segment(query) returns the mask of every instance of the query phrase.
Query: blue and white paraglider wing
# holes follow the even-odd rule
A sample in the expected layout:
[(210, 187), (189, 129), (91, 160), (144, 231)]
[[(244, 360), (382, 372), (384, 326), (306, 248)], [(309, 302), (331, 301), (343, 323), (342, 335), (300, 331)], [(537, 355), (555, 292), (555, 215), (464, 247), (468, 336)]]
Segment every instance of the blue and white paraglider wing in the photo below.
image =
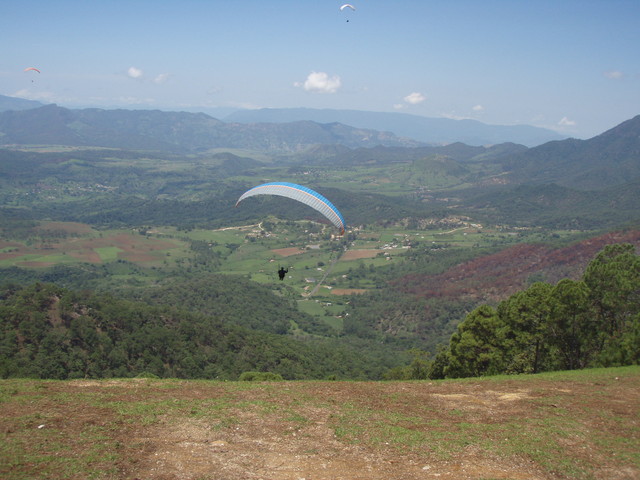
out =
[(241, 195), (236, 203), (236, 208), (240, 202), (246, 198), (257, 195), (273, 195), (291, 198), (307, 205), (313, 208), (324, 215), (328, 219), (340, 230), (340, 234), (344, 233), (346, 225), (344, 218), (335, 206), (326, 198), (317, 192), (307, 187), (287, 182), (272, 182), (253, 187)]

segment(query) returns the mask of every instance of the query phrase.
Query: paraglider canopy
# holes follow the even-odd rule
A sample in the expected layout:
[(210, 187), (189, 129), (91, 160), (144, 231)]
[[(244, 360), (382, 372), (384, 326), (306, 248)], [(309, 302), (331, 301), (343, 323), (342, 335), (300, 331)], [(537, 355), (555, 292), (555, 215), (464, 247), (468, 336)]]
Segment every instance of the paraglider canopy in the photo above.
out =
[[(341, 11), (349, 10), (354, 11), (356, 10), (354, 6), (350, 4), (343, 4), (340, 8)], [(349, 18), (345, 21), (349, 22)]]
[(24, 72), (33, 71), (38, 72), (36, 73), (41, 73), (40, 70), (34, 67), (28, 67), (24, 69)]
[(252, 188), (242, 194), (236, 203), (236, 208), (240, 202), (246, 198), (257, 195), (274, 195), (286, 197), (296, 200), (313, 208), (321, 213), (335, 225), (339, 229), (341, 235), (344, 233), (346, 225), (344, 218), (335, 206), (326, 198), (317, 192), (307, 187), (287, 182), (273, 182), (260, 185)]

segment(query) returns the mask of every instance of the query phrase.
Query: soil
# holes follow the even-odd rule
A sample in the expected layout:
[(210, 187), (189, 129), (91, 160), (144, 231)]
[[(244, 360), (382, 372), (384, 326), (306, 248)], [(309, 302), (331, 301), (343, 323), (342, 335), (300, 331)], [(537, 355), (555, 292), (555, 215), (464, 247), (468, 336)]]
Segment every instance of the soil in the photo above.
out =
[(343, 289), (333, 288), (330, 293), (334, 295), (345, 295), (362, 294), (366, 292), (368, 290), (364, 289), (360, 289), (354, 288), (348, 289)]
[(305, 251), (297, 247), (289, 247), (287, 248), (273, 249), (272, 252), (279, 255), (283, 257), (286, 257), (303, 253)]
[(163, 240), (130, 234), (115, 234), (102, 238), (76, 238), (66, 239), (62, 242), (32, 246), (28, 247), (19, 243), (0, 241), (0, 249), (7, 249), (7, 252), (0, 253), (0, 260), (15, 259), (17, 265), (27, 267), (40, 267), (51, 266), (56, 263), (43, 261), (39, 262), (26, 260), (21, 262), (19, 258), (28, 255), (51, 255), (66, 254), (80, 261), (97, 264), (103, 263), (101, 257), (94, 249), (104, 247), (115, 247), (119, 248), (118, 258), (139, 263), (159, 261), (162, 257), (162, 251), (177, 248), (177, 244), (169, 240)]
[(362, 259), (369, 258), (373, 258), (377, 256), (381, 252), (384, 250), (376, 249), (361, 249), (359, 250), (348, 250), (342, 255), (341, 260), (345, 261)]
[[(0, 381), (3, 402), (0, 419), (0, 478), (84, 478), (218, 480), (289, 480), (538, 479), (557, 478), (640, 479), (640, 369), (588, 377), (580, 381), (532, 376), (527, 380), (416, 382), (277, 382), (268, 383), (155, 380)], [(73, 471), (65, 470), (67, 463), (92, 455), (96, 458)]]

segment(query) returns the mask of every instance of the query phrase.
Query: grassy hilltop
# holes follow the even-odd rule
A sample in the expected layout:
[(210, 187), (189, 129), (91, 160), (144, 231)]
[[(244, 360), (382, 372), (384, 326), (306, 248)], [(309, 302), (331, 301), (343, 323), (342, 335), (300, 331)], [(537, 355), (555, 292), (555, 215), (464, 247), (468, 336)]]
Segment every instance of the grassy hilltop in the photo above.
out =
[(54, 381), (32, 380), (0, 380), (0, 476), (6, 480), (43, 478), (54, 479), (243, 479), (419, 479), (430, 478), (453, 479), (507, 478), (522, 479), (628, 479), (640, 477), (640, 370), (639, 366), (520, 376), (422, 382), (230, 382), (139, 379)]

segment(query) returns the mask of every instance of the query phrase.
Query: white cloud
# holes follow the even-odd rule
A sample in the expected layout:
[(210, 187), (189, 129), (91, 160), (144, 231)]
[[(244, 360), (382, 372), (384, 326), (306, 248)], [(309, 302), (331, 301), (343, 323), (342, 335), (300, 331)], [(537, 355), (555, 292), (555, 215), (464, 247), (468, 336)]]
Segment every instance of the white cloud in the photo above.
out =
[(445, 112), (446, 113), (441, 113), (440, 116), (453, 120), (468, 120), (472, 118), (466, 115), (465, 116), (459, 115), (454, 112), (449, 113)]
[(132, 66), (128, 69), (127, 73), (130, 78), (138, 79), (142, 77), (143, 76), (143, 72), (142, 70)]
[(243, 109), (252, 110), (264, 108), (266, 106), (257, 104), (250, 102), (228, 102), (230, 103), (226, 106)]
[(393, 108), (397, 110), (401, 110), (407, 107), (406, 106), (405, 104), (395, 104), (394, 103)]
[(171, 75), (167, 73), (164, 73), (157, 75), (153, 80), (154, 83), (158, 84), (162, 84), (166, 82), (170, 76)]
[(52, 102), (58, 101), (53, 93), (45, 91), (32, 91), (28, 89), (21, 89), (14, 93), (9, 96), (31, 100), (35, 100), (45, 102)]
[(404, 97), (404, 101), (409, 104), (414, 105), (419, 104), (425, 101), (426, 97), (421, 93), (417, 92), (414, 92)]
[(572, 120), (568, 119), (565, 115), (558, 123), (558, 125), (563, 126), (575, 126), (576, 124), (576, 122)]
[(476, 105), (471, 109), (475, 112), (482, 112), (484, 111), (484, 107), (481, 105)]
[(340, 77), (335, 75), (331, 77), (325, 72), (311, 72), (308, 76), (304, 83), (297, 82), (293, 85), (297, 87), (301, 87), (306, 91), (314, 93), (336, 93), (341, 86), (341, 81)]
[(156, 104), (156, 100), (153, 98), (144, 98), (129, 96), (122, 96), (114, 99), (117, 104), (124, 105), (152, 105)]
[(615, 70), (611, 71), (608, 71), (604, 72), (604, 74), (607, 78), (617, 80), (617, 79), (621, 79), (624, 75), (623, 72)]

